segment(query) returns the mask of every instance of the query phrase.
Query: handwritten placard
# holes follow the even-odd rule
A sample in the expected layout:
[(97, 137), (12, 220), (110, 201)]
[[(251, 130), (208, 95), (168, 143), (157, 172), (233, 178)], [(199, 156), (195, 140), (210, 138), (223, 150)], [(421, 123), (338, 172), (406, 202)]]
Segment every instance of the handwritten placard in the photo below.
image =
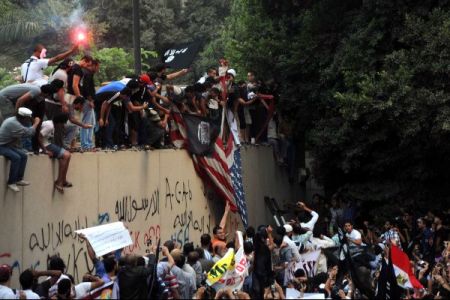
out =
[(101, 256), (114, 251), (128, 246), (132, 244), (132, 240), (129, 231), (125, 227), (122, 222), (116, 222), (110, 224), (102, 225), (88, 228), (76, 231), (77, 234), (83, 234), (87, 239), (91, 245), (97, 256)]
[(296, 261), (289, 262), (288, 266), (285, 270), (285, 285), (294, 278), (294, 274), (297, 269), (302, 269), (306, 272), (307, 276), (312, 278), (316, 275), (317, 267), (317, 262), (321, 253), (320, 249), (315, 251), (302, 253), (300, 262), (294, 262)]

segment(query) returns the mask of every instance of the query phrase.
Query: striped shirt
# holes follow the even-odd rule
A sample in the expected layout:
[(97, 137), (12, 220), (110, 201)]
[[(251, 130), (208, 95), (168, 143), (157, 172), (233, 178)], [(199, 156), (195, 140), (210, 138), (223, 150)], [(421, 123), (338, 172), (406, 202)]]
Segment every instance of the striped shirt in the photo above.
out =
[(401, 241), (400, 236), (396, 230), (392, 229), (389, 229), (391, 230), (385, 232), (381, 237), (381, 241), (382, 240), (384, 244), (390, 244), (392, 239), (393, 240), (394, 240), (396, 244), (396, 246), (402, 249)]

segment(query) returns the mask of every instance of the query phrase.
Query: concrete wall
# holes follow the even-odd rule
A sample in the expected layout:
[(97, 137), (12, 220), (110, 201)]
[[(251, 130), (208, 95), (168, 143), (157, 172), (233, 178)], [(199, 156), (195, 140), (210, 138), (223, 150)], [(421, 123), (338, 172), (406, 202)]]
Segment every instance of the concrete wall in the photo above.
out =
[[(160, 150), (162, 151), (140, 152), (128, 151), (75, 154), (72, 158), (68, 177), (75, 187), (65, 190), (64, 196), (53, 190), (53, 182), (57, 174), (57, 163), (44, 156), (30, 156), (25, 177), (33, 184), (16, 194), (6, 188), (6, 184), (0, 184), (0, 263), (7, 263), (14, 266), (13, 282), (18, 283), (17, 277), (21, 270), (31, 267), (45, 270), (48, 256), (59, 254), (65, 261), (69, 272), (78, 281), (85, 272), (94, 269), (85, 250), (85, 244), (76, 239), (75, 230), (118, 220), (123, 218), (131, 233), (134, 244), (125, 250), (130, 253), (144, 254), (149, 240), (154, 244), (159, 237), (163, 240), (174, 239), (182, 243), (192, 241), (197, 245), (201, 234), (211, 232), (216, 223), (220, 221), (223, 210), (223, 203), (206, 191), (200, 179), (196, 174), (188, 154), (182, 150)], [(242, 148), (244, 185), (251, 225), (272, 223), (271, 216), (264, 204), (264, 196), (275, 197), (282, 202), (297, 200), (298, 192), (288, 184), (284, 172), (274, 163), (270, 148), (262, 147)], [(6, 182), (9, 164), (0, 156), (0, 183)], [(232, 214), (228, 221), (228, 230), (232, 231), (242, 226), (238, 214)]]

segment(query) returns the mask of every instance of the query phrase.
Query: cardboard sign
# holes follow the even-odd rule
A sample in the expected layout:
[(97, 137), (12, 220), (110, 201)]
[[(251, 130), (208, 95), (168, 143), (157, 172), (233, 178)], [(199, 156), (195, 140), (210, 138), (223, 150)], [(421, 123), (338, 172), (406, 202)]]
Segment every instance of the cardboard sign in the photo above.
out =
[(92, 227), (81, 230), (74, 231), (78, 234), (83, 234), (87, 239), (91, 245), (97, 256), (101, 256), (114, 251), (128, 246), (132, 244), (132, 240), (129, 231), (125, 227), (122, 222), (116, 222), (114, 223)]

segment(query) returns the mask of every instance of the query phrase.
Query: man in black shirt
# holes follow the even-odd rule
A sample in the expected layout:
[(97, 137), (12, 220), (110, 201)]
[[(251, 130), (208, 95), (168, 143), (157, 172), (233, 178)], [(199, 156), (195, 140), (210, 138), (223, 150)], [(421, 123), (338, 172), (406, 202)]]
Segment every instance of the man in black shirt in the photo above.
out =
[(148, 266), (144, 266), (138, 265), (138, 256), (130, 255), (125, 258), (125, 265), (119, 271), (117, 277), (119, 287), (120, 299), (148, 299), (149, 289), (149, 285), (152, 281), (152, 276), (155, 272), (155, 260), (153, 256)]
[[(90, 68), (83, 68), (83, 77), (82, 94), (85, 99), (87, 99), (83, 107), (83, 113), (82, 122), (86, 124), (95, 125), (94, 102), (96, 90), (95, 89), (94, 74), (99, 71), (99, 60), (93, 60)], [(93, 149), (94, 145), (92, 140), (94, 132), (93, 128), (86, 129), (82, 128), (80, 134), (81, 148), (85, 151), (89, 151)]]
[(134, 94), (140, 90), (140, 83), (136, 80), (132, 80), (127, 83), (126, 87), (112, 96), (109, 100), (103, 101), (100, 114), (99, 125), (101, 127), (107, 127), (104, 146), (109, 147), (114, 147), (112, 137), (113, 129), (115, 126), (116, 121), (113, 115), (110, 114), (111, 108), (114, 103), (121, 101), (122, 103), (122, 107), (124, 107), (128, 113), (138, 112), (147, 108), (149, 103), (145, 103), (142, 105), (134, 105), (130, 99)]
[(82, 58), (78, 64), (73, 65), (68, 73), (68, 81), (67, 92), (69, 95), (69, 99), (68, 103), (70, 104), (76, 97), (82, 96), (82, 87), (84, 74), (83, 72), (83, 68), (90, 69), (92, 65), (93, 58), (87, 55)]

